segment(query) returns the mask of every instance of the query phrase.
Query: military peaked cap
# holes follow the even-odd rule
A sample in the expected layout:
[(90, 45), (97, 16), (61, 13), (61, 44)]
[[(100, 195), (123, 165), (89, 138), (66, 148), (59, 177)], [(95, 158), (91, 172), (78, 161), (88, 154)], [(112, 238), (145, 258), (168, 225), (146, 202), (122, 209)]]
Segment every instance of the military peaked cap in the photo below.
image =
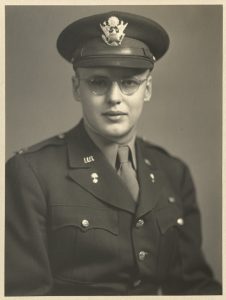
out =
[(65, 28), (58, 37), (57, 44), (57, 48), (59, 52), (65, 59), (73, 64), (74, 70), (78, 67), (99, 67), (103, 66), (139, 68), (148, 68), (152, 69), (156, 60), (163, 56), (169, 47), (169, 38), (167, 32), (157, 23), (142, 16), (118, 11), (94, 15), (77, 20)]

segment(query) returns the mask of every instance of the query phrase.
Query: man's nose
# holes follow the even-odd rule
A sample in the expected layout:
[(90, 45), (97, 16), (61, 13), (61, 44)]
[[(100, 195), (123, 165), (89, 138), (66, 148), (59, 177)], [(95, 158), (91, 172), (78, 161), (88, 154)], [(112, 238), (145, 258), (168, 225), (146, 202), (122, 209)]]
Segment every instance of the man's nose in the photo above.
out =
[(122, 100), (122, 94), (119, 86), (117, 82), (115, 81), (113, 81), (108, 93), (108, 101), (111, 103), (115, 104), (119, 104)]

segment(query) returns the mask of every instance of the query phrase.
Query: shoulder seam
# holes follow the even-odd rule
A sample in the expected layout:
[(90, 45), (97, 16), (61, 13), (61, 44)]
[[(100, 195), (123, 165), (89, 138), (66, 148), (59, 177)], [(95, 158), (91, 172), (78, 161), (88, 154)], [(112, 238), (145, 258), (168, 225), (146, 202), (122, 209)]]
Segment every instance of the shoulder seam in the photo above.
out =
[(65, 144), (65, 139), (64, 141), (65, 136), (64, 134), (60, 134), (46, 139), (30, 146), (25, 148), (23, 148), (18, 151), (14, 152), (15, 154), (20, 155), (28, 153), (32, 153), (40, 150), (50, 146), (60, 146)]

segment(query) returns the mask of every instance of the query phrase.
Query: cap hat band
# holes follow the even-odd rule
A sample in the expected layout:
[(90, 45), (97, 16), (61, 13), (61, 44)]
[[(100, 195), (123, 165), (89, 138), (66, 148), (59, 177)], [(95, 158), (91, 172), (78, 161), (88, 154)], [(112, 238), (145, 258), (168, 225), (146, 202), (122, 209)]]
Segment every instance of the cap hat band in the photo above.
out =
[(106, 48), (97, 47), (95, 48), (83, 48), (75, 52), (72, 59), (72, 62), (79, 58), (79, 57), (83, 58), (93, 56), (112, 56), (110, 57), (117, 55), (124, 56), (135, 56), (144, 57), (148, 59), (150, 59), (154, 61), (154, 57), (151, 53), (148, 48), (140, 48), (130, 47), (110, 48), (106, 49)]

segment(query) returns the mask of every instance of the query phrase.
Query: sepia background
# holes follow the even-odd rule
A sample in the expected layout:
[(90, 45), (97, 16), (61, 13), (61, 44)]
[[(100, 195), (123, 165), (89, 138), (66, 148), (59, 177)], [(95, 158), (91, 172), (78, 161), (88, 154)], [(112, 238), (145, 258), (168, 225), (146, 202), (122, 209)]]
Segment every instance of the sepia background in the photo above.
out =
[(124, 5), (118, 6), (6, 6), (5, 14), (6, 18), (6, 156), (7, 160), (17, 150), (69, 129), (77, 123), (81, 116), (81, 109), (79, 104), (73, 100), (72, 92), (71, 77), (73, 73), (72, 67), (60, 57), (56, 50), (56, 39), (63, 28), (76, 19), (93, 14), (114, 10), (119, 10), (139, 14), (159, 22), (167, 31), (170, 37), (170, 48), (166, 54), (155, 66), (153, 73), (153, 92), (152, 101), (145, 104), (144, 111), (139, 126), (139, 134), (152, 142), (165, 148), (169, 153), (182, 159), (189, 165), (196, 185), (199, 204), (202, 214), (203, 236), (203, 250), (218, 280), (221, 280), (222, 258), (222, 243), (221, 239), (222, 209), (221, 147), (222, 137), (222, 6), (218, 5), (185, 5), (181, 6), (177, 5), (153, 5), (141, 6)]

